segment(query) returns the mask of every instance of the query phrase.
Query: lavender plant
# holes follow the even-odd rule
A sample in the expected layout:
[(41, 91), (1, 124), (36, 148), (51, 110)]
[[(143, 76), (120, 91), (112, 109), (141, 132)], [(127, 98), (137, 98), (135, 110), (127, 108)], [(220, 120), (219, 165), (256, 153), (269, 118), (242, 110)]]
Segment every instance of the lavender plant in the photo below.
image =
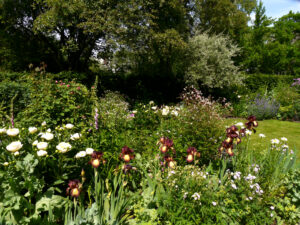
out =
[(280, 107), (280, 105), (276, 100), (272, 99), (269, 98), (265, 96), (261, 96), (259, 93), (252, 102), (248, 105), (247, 109), (248, 115), (255, 115), (259, 120), (268, 119), (276, 117), (277, 114)]

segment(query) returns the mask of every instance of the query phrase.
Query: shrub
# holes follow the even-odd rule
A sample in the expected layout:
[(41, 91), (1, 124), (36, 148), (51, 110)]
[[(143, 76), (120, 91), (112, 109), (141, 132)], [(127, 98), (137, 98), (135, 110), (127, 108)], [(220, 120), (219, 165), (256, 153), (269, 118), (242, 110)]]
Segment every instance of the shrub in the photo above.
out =
[(242, 80), (242, 75), (238, 71), (238, 67), (235, 66), (232, 58), (237, 55), (239, 50), (238, 47), (233, 44), (228, 37), (221, 35), (212, 35), (210, 36), (206, 33), (199, 34), (199, 33), (189, 40), (189, 45), (188, 49), (191, 64), (189, 66), (185, 77), (186, 83), (196, 85), (199, 83), (210, 88), (224, 88), (236, 84), (240, 84)]
[(280, 105), (276, 100), (268, 98), (269, 97), (263, 96), (257, 95), (257, 96), (247, 107), (248, 115), (255, 115), (259, 120), (266, 119), (275, 118), (278, 112)]
[[(66, 122), (70, 122), (74, 123), (78, 121), (82, 121), (87, 120), (87, 117), (92, 113), (92, 104), (91, 94), (86, 87), (73, 81), (67, 82), (53, 80), (51, 74), (36, 74), (32, 74), (27, 77), (30, 89), (30, 102), (22, 112), (15, 119), (26, 125), (34, 125), (41, 124), (45, 120), (50, 125), (57, 125)], [(70, 121), (65, 121), (66, 119)]]
[(251, 92), (256, 92), (259, 88), (264, 87), (266, 87), (267, 90), (271, 90), (281, 83), (290, 84), (292, 83), (294, 77), (293, 76), (285, 75), (279, 75), (261, 74), (248, 74), (250, 75), (246, 75), (244, 82), (246, 86), (250, 91)]
[(223, 121), (220, 114), (219, 107), (220, 107), (218, 103), (202, 96), (202, 93), (194, 88), (185, 89), (185, 91), (181, 97), (183, 101), (183, 104), (177, 116), (173, 116), (168, 120), (163, 119), (161, 126), (161, 131), (163, 136), (171, 136), (180, 152), (185, 154), (186, 149), (191, 146), (197, 148), (201, 154), (201, 163), (207, 163), (214, 158), (216, 154), (215, 149), (217, 149), (217, 144), (220, 136), (222, 136)]

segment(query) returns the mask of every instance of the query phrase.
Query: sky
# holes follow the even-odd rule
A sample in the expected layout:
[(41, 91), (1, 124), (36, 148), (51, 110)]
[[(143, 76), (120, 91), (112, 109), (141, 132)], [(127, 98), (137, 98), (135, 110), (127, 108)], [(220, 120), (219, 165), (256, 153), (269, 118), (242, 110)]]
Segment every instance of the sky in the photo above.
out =
[(300, 0), (262, 0), (264, 7), (265, 5), (266, 10), (266, 14), (268, 17), (272, 17), (273, 19), (277, 19), (284, 15), (288, 14), (291, 9), (294, 12), (300, 12)]

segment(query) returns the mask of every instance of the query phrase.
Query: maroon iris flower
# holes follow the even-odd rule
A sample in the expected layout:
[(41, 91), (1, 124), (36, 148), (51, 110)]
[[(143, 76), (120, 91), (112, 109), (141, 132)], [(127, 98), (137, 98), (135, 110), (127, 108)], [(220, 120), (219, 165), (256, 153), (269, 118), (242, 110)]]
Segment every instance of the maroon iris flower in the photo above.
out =
[(253, 130), (254, 133), (256, 133), (256, 130), (253, 128), (258, 126), (258, 122), (256, 121), (256, 117), (252, 115), (253, 116), (250, 116), (247, 118), (248, 122), (246, 123), (245, 124), (247, 128), (247, 129), (252, 130)]
[(134, 151), (135, 150), (130, 149), (128, 146), (124, 146), (122, 149), (122, 153), (121, 151), (119, 158), (123, 160), (127, 163), (131, 161), (130, 160), (134, 159), (135, 157), (134, 153), (133, 155)]
[(90, 159), (89, 164), (91, 164), (94, 168), (98, 168), (100, 165), (102, 161), (103, 165), (105, 162), (105, 160), (101, 157), (103, 157), (103, 153), (102, 152), (94, 151), (91, 156), (91, 161)]
[(196, 156), (199, 157), (200, 157), (200, 154), (195, 147), (189, 147), (187, 150), (187, 154), (188, 154), (186, 159), (188, 163), (194, 162), (193, 161)]
[(76, 198), (79, 197), (80, 193), (81, 185), (79, 180), (77, 179), (73, 180), (70, 180), (68, 184), (68, 188), (66, 190), (66, 194)]

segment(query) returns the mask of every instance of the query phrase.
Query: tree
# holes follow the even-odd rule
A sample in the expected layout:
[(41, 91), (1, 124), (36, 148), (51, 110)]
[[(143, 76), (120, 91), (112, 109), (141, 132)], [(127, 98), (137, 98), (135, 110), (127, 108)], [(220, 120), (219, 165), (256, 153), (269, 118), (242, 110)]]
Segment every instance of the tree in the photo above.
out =
[(228, 35), (238, 43), (240, 43), (244, 32), (247, 30), (247, 23), (249, 18), (248, 16), (253, 9), (254, 8), (250, 6), (257, 1), (253, 0), (241, 1), (223, 0), (194, 0), (194, 13), (195, 27), (199, 30), (210, 31), (208, 32), (218, 34), (222, 33)]
[(229, 38), (223, 35), (209, 35), (206, 33), (198, 34), (191, 38), (189, 42), (189, 61), (191, 62), (188, 68), (186, 75), (186, 80), (187, 84), (192, 84), (197, 86), (199, 84), (211, 88), (225, 88), (236, 84), (240, 84), (242, 79), (241, 75), (238, 70), (238, 67), (235, 66), (232, 58), (238, 54), (239, 48), (235, 45), (232, 42)]

